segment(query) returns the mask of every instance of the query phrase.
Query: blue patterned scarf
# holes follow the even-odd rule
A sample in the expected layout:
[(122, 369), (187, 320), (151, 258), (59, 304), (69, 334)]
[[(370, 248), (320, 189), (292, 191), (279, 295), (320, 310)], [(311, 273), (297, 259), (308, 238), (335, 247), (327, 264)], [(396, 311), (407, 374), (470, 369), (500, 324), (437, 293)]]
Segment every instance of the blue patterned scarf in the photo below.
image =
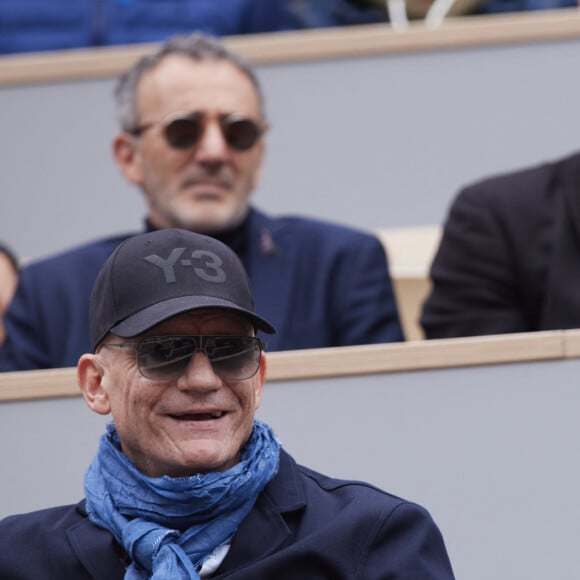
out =
[(125, 574), (125, 580), (140, 580), (146, 578), (157, 580), (200, 579), (197, 569), (214, 550), (229, 540), (252, 508), (260, 492), (273, 477), (278, 469), (280, 445), (270, 427), (255, 419), (252, 435), (242, 451), (240, 462), (227, 471), (201, 474), (183, 478), (160, 477), (150, 478), (140, 473), (121, 451), (119, 437), (113, 423), (107, 425), (107, 431), (101, 438), (99, 449), (85, 476), (85, 489), (88, 517), (96, 525), (110, 531), (127, 552), (132, 562)]

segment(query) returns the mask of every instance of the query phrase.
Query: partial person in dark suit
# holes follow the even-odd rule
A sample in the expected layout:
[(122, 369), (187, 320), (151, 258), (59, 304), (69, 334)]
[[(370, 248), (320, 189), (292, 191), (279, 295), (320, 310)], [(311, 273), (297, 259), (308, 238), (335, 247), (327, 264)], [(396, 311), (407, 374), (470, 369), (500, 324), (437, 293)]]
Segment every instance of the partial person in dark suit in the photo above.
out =
[(18, 259), (12, 249), (0, 242), (0, 344), (3, 343), (5, 335), (3, 320), (4, 313), (7, 309), (15, 292), (18, 280), (19, 272), (19, 266)]
[[(256, 289), (256, 304), (280, 331), (269, 343), (271, 351), (401, 341), (403, 337), (384, 248), (376, 236), (335, 224), (299, 217), (268, 217), (250, 205), (250, 197), (259, 180), (265, 149), (264, 136), (268, 128), (261, 91), (255, 74), (242, 60), (214, 38), (198, 34), (169, 40), (155, 53), (140, 60), (119, 81), (116, 94), (122, 132), (114, 139), (114, 156), (125, 178), (143, 192), (147, 203), (146, 231), (176, 227), (214, 236), (229, 245), (241, 258)], [(127, 235), (101, 240), (30, 265), (22, 270), (18, 291), (6, 316), (7, 339), (0, 352), (0, 371), (74, 366), (80, 355), (88, 349), (88, 302), (91, 287), (104, 260)]]
[(211, 0), (82, 0), (73, 3), (68, 0), (29, 0), (25, 2), (18, 0), (3, 0), (0, 4), (0, 54), (46, 51), (157, 42), (163, 41), (174, 35), (187, 34), (194, 30), (217, 36), (226, 36), (274, 32), (283, 28), (286, 22), (286, 0), (227, 0), (227, 2)]
[(13, 516), (0, 521), (0, 579), (69, 580), (198, 580), (202, 578), (249, 580), (453, 580), (453, 573), (441, 534), (429, 513), (422, 507), (361, 482), (334, 479), (297, 464), (283, 448), (270, 426), (254, 418), (263, 394), (267, 371), (263, 344), (255, 335), (256, 328), (270, 335), (276, 330), (254, 307), (251, 287), (243, 266), (233, 251), (214, 238), (170, 228), (130, 238), (119, 246), (100, 271), (90, 301), (90, 352), (81, 357), (76, 368), (80, 388), (89, 408), (97, 414), (113, 416), (84, 480), (85, 499), (79, 503)]
[(484, 180), (466, 188), (459, 194), (452, 205), (445, 225), (442, 239), (431, 268), (432, 290), (424, 304), (420, 321), (427, 338), (442, 338), (572, 328), (580, 328), (580, 153), (567, 158)]

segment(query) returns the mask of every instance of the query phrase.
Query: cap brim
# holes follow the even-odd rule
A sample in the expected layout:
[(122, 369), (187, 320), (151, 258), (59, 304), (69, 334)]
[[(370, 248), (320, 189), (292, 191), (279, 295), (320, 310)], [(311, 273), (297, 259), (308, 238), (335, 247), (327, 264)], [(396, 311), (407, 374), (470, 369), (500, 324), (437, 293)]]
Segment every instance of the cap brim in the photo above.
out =
[(248, 319), (260, 330), (269, 334), (276, 334), (276, 329), (267, 321), (253, 312), (245, 309), (229, 301), (210, 296), (182, 296), (151, 305), (132, 315), (110, 328), (111, 332), (123, 338), (131, 338), (139, 335), (165, 320), (179, 314), (192, 310), (211, 308), (221, 308), (237, 312)]

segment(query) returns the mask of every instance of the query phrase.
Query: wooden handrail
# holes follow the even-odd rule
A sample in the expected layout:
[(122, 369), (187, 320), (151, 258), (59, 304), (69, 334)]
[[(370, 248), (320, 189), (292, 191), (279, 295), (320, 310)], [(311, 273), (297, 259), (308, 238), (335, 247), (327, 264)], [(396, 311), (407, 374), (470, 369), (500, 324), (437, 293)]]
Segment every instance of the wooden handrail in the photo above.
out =
[[(580, 358), (580, 330), (567, 330), (426, 341), (278, 352), (268, 353), (268, 382), (275, 382), (299, 379), (336, 377), (360, 374), (369, 374), (446, 368), (572, 358)], [(76, 378), (76, 368), (56, 369), (0, 373), (0, 403), (23, 400), (79, 396)]]
[[(446, 49), (459, 47), (554, 41), (580, 37), (580, 12), (576, 8), (547, 11), (451, 18), (438, 28), (428, 28), (420, 22), (411, 23), (407, 30), (397, 31), (384, 24), (379, 24), (226, 37), (224, 41), (254, 64), (283, 63), (318, 59), (330, 59)], [(116, 76), (128, 68), (136, 59), (152, 51), (157, 43), (116, 47), (104, 47), (0, 56), (0, 86), (57, 82), (61, 81)]]

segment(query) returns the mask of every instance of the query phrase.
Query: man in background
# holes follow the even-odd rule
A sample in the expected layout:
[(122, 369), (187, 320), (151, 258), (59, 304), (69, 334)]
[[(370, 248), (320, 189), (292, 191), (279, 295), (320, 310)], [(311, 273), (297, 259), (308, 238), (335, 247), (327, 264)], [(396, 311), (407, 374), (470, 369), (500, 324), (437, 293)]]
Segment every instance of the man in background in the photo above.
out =
[[(257, 306), (280, 331), (268, 344), (271, 351), (400, 341), (403, 337), (384, 249), (375, 236), (334, 224), (298, 217), (271, 218), (250, 205), (250, 195), (259, 183), (265, 149), (264, 136), (268, 128), (261, 91), (254, 73), (239, 56), (226, 49), (218, 40), (199, 34), (171, 39), (155, 53), (140, 60), (118, 81), (116, 96), (122, 132), (113, 140), (114, 157), (125, 178), (143, 192), (147, 206), (146, 231), (175, 227), (214, 236), (232, 248), (243, 261), (255, 289)], [(90, 289), (103, 262), (127, 235), (101, 240), (33, 264), (22, 271), (19, 287), (6, 317), (7, 340), (0, 351), (0, 371), (74, 366), (81, 354), (88, 350), (88, 305)]]

